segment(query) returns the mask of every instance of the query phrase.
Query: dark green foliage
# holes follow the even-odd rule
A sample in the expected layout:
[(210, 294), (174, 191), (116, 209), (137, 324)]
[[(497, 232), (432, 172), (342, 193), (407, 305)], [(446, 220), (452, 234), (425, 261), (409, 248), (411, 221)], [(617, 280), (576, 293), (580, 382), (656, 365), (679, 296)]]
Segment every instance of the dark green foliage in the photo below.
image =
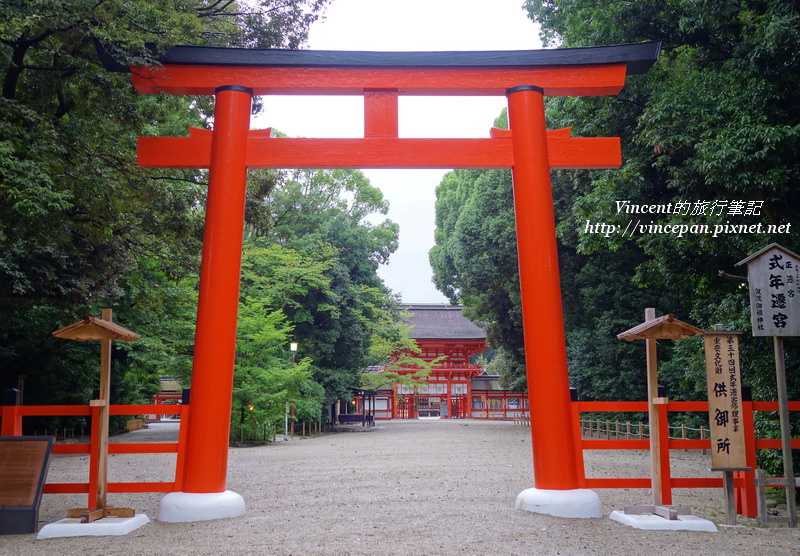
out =
[[(276, 186), (264, 200), (265, 215), (262, 220), (271, 224), (261, 232), (263, 240), (285, 245), (305, 258), (327, 261), (323, 281), (289, 297), (282, 309), (294, 325), (293, 338), (299, 345), (299, 356), (313, 358), (315, 381), (324, 386), (326, 402), (351, 398), (350, 387), (359, 387), (363, 368), (375, 362), (370, 359), (370, 348), (375, 338), (391, 335), (395, 327), (396, 302), (377, 276), (377, 269), (397, 247), (398, 227), (389, 220), (373, 225), (366, 218), (373, 214), (385, 214), (389, 208), (380, 191), (372, 186), (361, 172), (348, 170), (326, 171), (295, 171), (282, 176)], [(286, 284), (296, 283), (289, 279)]]
[[(657, 40), (663, 41), (661, 57), (647, 75), (629, 77), (621, 94), (612, 97), (550, 98), (546, 103), (549, 128), (571, 127), (573, 136), (621, 136), (624, 166), (608, 171), (555, 171), (553, 182), (571, 380), (582, 399), (643, 399), (645, 379), (644, 342), (624, 343), (615, 335), (643, 321), (645, 307), (656, 307), (657, 314), (674, 313), (681, 319), (704, 329), (721, 322), (727, 330), (750, 330), (747, 286), (737, 262), (773, 241), (797, 252), (800, 248), (797, 230), (800, 201), (797, 154), (800, 143), (800, 57), (800, 13), (794, 3), (685, 0), (641, 2), (562, 0), (528, 0), (525, 4), (549, 46), (577, 47)], [(501, 362), (508, 383), (522, 388), (524, 380), (513, 242), (492, 227), (511, 223), (510, 180), (501, 173), (456, 171), (443, 180), (438, 193), (436, 246), (431, 253), (438, 288), (451, 298), (468, 304), (470, 316), (487, 325), (491, 340), (500, 346)], [(659, 343), (659, 379), (672, 399), (703, 399), (705, 394), (702, 344), (695, 340)], [(745, 334), (742, 339), (743, 381), (753, 386), (753, 399), (776, 399), (772, 342)], [(625, 225), (642, 224), (730, 224), (763, 225), (760, 232), (687, 233), (682, 236), (645, 229), (631, 236), (592, 234), (585, 225), (599, 223)], [(644, 204), (688, 203), (689, 213), (633, 215), (619, 212), (616, 201)], [(800, 398), (797, 338), (786, 341), (790, 399)], [(767, 233), (767, 225), (782, 226), (783, 233)], [(696, 211), (702, 200), (717, 210)], [(759, 428), (772, 426), (762, 417)]]
[(142, 135), (186, 135), (189, 126), (205, 126), (211, 108), (210, 99), (159, 95), (137, 95), (127, 74), (108, 73), (99, 63), (94, 40), (100, 41), (121, 64), (152, 63), (151, 54), (175, 44), (198, 44), (296, 48), (304, 42), (309, 27), (328, 0), (255, 1), (244, 14), (235, 3), (192, 0), (178, 3), (157, 1), (11, 0), (0, 3), (0, 308), (0, 389), (16, 386), (25, 374), (25, 403), (85, 403), (96, 385), (99, 363), (96, 345), (53, 339), (50, 333), (87, 315), (99, 316), (101, 307), (115, 308), (115, 321), (143, 335), (142, 340), (130, 344), (114, 343), (112, 402), (142, 402), (159, 388), (159, 375), (188, 376), (190, 363), (196, 296), (194, 292), (202, 232), (205, 177), (204, 171), (144, 170), (136, 167), (136, 137)]

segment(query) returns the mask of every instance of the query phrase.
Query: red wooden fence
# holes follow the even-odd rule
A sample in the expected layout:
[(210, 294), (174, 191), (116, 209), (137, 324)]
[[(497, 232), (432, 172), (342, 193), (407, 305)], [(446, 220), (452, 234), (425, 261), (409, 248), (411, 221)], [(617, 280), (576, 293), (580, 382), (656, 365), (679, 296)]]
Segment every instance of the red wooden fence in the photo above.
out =
[[(734, 480), (737, 512), (747, 517), (758, 517), (755, 485), (756, 449), (781, 449), (781, 439), (755, 438), (753, 412), (760, 411), (778, 412), (778, 402), (764, 402), (742, 401), (741, 405), (746, 444), (746, 461), (752, 471), (734, 473)], [(649, 450), (650, 444), (648, 439), (581, 439), (580, 414), (586, 412), (648, 412), (647, 401), (631, 402), (572, 402), (574, 433), (581, 450), (600, 449), (628, 449)], [(723, 480), (721, 476), (717, 478), (671, 478), (669, 450), (712, 449), (712, 439), (670, 439), (661, 443), (660, 463), (664, 489), (662, 502), (666, 505), (672, 504), (672, 488), (722, 488)], [(660, 413), (661, 439), (669, 438), (667, 412), (708, 412), (708, 402), (683, 402), (677, 401), (657, 406)], [(587, 478), (583, 487), (592, 489), (607, 488), (651, 488), (651, 478)], [(800, 401), (789, 402), (789, 411), (800, 411)], [(792, 449), (800, 449), (800, 439), (792, 439)]]
[[(108, 493), (133, 492), (172, 492), (181, 490), (186, 424), (189, 418), (189, 405), (111, 405), (110, 415), (177, 414), (182, 418), (178, 443), (114, 443), (109, 445), (109, 454), (142, 453), (177, 453), (175, 481), (169, 482), (112, 482), (108, 484)], [(777, 412), (778, 402), (761, 402), (743, 401), (742, 406), (742, 419), (745, 429), (747, 465), (754, 471), (735, 473), (735, 490), (737, 501), (737, 512), (748, 517), (758, 517), (755, 487), (756, 449), (781, 449), (781, 439), (755, 438), (753, 414), (757, 411)], [(87, 444), (55, 444), (53, 454), (93, 454), (98, 448), (97, 407), (61, 405), (47, 406), (20, 406), (9, 405), (0, 407), (0, 436), (22, 436), (22, 418), (32, 416), (92, 416), (91, 442)], [(588, 412), (647, 412), (647, 403), (643, 401), (631, 402), (572, 402), (574, 435), (581, 450), (606, 449), (626, 449), (649, 450), (649, 439), (581, 439), (580, 414)], [(670, 439), (662, 444), (660, 459), (664, 489), (663, 504), (672, 504), (672, 488), (723, 488), (722, 477), (671, 478), (669, 450), (711, 449), (712, 439)], [(583, 480), (582, 488), (651, 488), (651, 478), (587, 478)], [(708, 412), (708, 402), (670, 402), (659, 406), (662, 438), (669, 438), (667, 412)], [(44, 493), (93, 493), (95, 484), (88, 483), (46, 483)], [(800, 401), (789, 402), (789, 411), (800, 411)], [(792, 449), (800, 449), (800, 439), (792, 439)], [(88, 474), (90, 482), (95, 475), (91, 468)]]
[[(90, 443), (74, 444), (54, 444), (53, 454), (83, 454), (90, 455), (90, 469), (88, 469), (88, 483), (47, 483), (44, 487), (44, 493), (87, 493), (89, 497), (89, 508), (94, 503), (93, 497), (96, 487), (94, 483), (97, 474), (93, 468), (99, 446), (99, 407), (86, 405), (34, 405), (30, 406), (16, 405), (0, 406), (0, 436), (22, 436), (22, 418), (37, 416), (76, 416), (91, 417), (91, 430)], [(182, 476), (183, 448), (185, 444), (184, 436), (189, 415), (189, 405), (110, 405), (110, 415), (128, 415), (159, 414), (180, 415), (181, 423), (178, 442), (160, 443), (111, 443), (108, 447), (108, 454), (157, 453), (176, 453), (177, 457), (175, 481), (162, 482), (109, 482), (107, 488), (109, 493), (137, 492), (167, 492), (180, 491)]]

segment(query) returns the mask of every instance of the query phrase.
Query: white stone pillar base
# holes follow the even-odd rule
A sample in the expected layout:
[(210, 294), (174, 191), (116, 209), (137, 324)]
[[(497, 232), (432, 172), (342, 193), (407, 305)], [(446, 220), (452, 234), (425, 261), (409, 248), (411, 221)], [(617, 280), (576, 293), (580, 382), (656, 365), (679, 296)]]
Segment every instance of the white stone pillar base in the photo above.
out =
[(202, 521), (241, 516), (246, 512), (246, 505), (242, 496), (232, 491), (225, 491), (218, 493), (194, 493), (174, 492), (166, 494), (160, 501), (157, 517), (157, 521), (170, 522), (185, 522)]
[(587, 489), (559, 490), (550, 490), (530, 488), (523, 491), (517, 496), (515, 505), (516, 509), (560, 517), (575, 518), (603, 518), (602, 504), (599, 497), (594, 491)]

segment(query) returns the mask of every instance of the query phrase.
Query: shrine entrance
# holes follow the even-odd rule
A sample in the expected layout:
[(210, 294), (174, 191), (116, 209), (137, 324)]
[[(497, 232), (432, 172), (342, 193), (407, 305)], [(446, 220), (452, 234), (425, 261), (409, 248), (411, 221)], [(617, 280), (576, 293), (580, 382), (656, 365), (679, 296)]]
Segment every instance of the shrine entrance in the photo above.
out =
[[(160, 503), (159, 520), (180, 521), (229, 517), (245, 513), (244, 498), (226, 490), (227, 464), (247, 168), (508, 168), (512, 169), (528, 384), (535, 488), (521, 492), (516, 504), (523, 509), (568, 517), (599, 517), (603, 513), (596, 494), (586, 490), (582, 455), (572, 431), (549, 426), (553, 422), (570, 423), (571, 414), (550, 168), (616, 168), (622, 163), (619, 138), (572, 138), (569, 130), (546, 130), (544, 96), (615, 95), (624, 87), (626, 75), (646, 73), (659, 54), (659, 42), (588, 48), (491, 52), (336, 52), (174, 47), (159, 57), (162, 66), (123, 68), (110, 61), (115, 70), (131, 71), (134, 87), (143, 94), (215, 95), (214, 130), (189, 130), (189, 137), (144, 137), (139, 139), (138, 162), (143, 167), (209, 168), (209, 183), (192, 376), (191, 410), (204, 418), (188, 418), (184, 455), (177, 463), (176, 484), (181, 492), (168, 493)], [(364, 137), (352, 139), (277, 138), (268, 131), (249, 129), (253, 95), (361, 95), (364, 102)], [(402, 96), (507, 96), (510, 131), (493, 129), (486, 139), (407, 139), (398, 137), (398, 98)]]
[(432, 418), (447, 417), (447, 401), (443, 401), (440, 396), (427, 396), (419, 395), (417, 403), (417, 413), (419, 418)]

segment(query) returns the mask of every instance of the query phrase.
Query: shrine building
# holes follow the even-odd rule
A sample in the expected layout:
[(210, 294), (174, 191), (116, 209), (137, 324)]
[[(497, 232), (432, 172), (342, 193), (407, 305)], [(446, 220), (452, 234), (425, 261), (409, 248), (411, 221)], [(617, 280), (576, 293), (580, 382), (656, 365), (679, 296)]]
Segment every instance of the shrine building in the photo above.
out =
[[(506, 391), (499, 386), (499, 376), (488, 375), (478, 361), (478, 356), (487, 348), (485, 331), (462, 315), (462, 306), (438, 304), (413, 304), (401, 306), (407, 314), (407, 321), (412, 327), (408, 336), (418, 344), (421, 352), (415, 356), (429, 362), (444, 356), (418, 387), (397, 383), (378, 389), (371, 404), (375, 419), (455, 418), (508, 419), (528, 417), (527, 397), (525, 393)], [(408, 375), (418, 372), (418, 367), (399, 365), (395, 357), (385, 369)], [(357, 407), (363, 407), (362, 400), (356, 399)]]

